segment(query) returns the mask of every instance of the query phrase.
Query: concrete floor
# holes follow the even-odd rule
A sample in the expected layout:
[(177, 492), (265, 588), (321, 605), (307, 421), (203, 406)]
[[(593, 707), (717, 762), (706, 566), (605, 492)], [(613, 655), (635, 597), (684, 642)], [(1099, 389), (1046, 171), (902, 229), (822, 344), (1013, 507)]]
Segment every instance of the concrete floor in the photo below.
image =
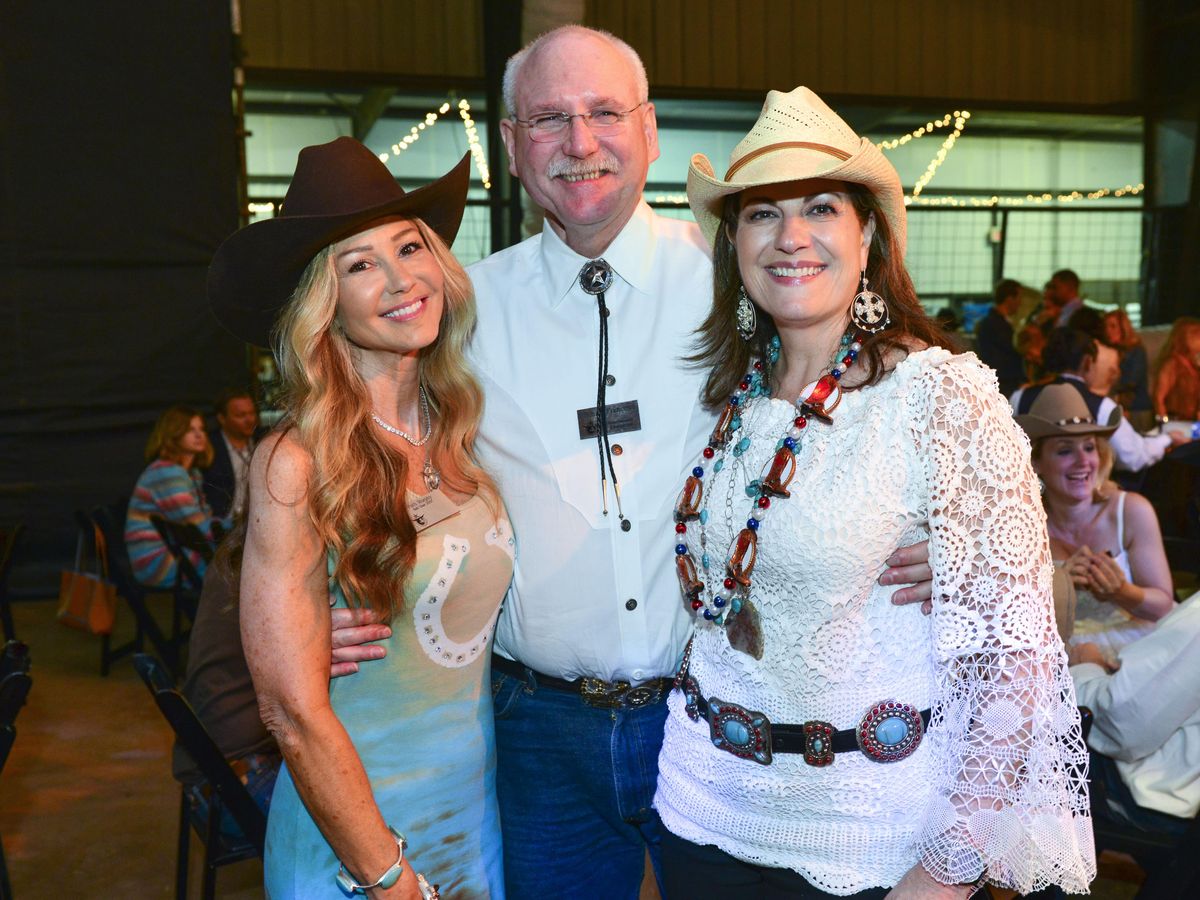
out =
[[(14, 607), (17, 633), (31, 647), (33, 684), (28, 703), (17, 719), (17, 740), (0, 779), (0, 829), (16, 899), (43, 896), (71, 898), (173, 897), (179, 790), (170, 773), (171, 732), (127, 659), (116, 664), (107, 679), (99, 675), (99, 639), (56, 624), (53, 601), (17, 603)], [(1105, 858), (1091, 896), (1097, 900), (1131, 900), (1142, 877), (1135, 864)], [(217, 897), (239, 900), (262, 898), (260, 862), (248, 861), (221, 868), (217, 877)], [(199, 897), (201, 845), (193, 835), (190, 897)], [(116, 640), (125, 640), (133, 630), (128, 615), (118, 617)], [(656, 896), (651, 883), (642, 897)]]
[[(53, 601), (13, 604), (17, 635), (31, 647), (33, 682), (28, 702), (16, 720), (17, 739), (0, 779), (0, 830), (16, 900), (39, 896), (75, 898), (173, 897), (180, 788), (170, 774), (171, 731), (127, 658), (115, 664), (108, 678), (99, 676), (99, 639), (56, 624)], [(262, 898), (260, 861), (252, 860), (222, 868), (217, 875), (217, 896), (234, 900)], [(203, 846), (192, 836), (190, 896), (199, 897)], [(129, 615), (118, 612), (117, 639), (121, 642), (133, 633)]]

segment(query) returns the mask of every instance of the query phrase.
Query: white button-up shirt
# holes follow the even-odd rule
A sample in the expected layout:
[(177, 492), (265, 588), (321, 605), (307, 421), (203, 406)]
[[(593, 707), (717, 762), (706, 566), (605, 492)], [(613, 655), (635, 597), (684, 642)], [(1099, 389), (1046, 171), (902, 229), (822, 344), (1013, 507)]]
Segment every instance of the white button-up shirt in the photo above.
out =
[(611, 481), (608, 486), (608, 516), (604, 515), (596, 437), (581, 438), (577, 411), (596, 406), (599, 340), (598, 300), (581, 289), (578, 274), (588, 259), (574, 252), (550, 228), (470, 267), (480, 317), (470, 353), (487, 398), (477, 450), (504, 497), (517, 540), (516, 572), (496, 632), (496, 650), (543, 673), (567, 679), (585, 676), (636, 681), (673, 674), (690, 629), (690, 615), (684, 611), (674, 564), (673, 508), (684, 478), (710, 433), (715, 417), (698, 402), (706, 372), (681, 360), (694, 350), (695, 331), (711, 305), (711, 262), (696, 225), (657, 216), (643, 202), (603, 255), (615, 274), (607, 293), (609, 348), (607, 405), (637, 401), (641, 430), (610, 434), (623, 511), (633, 527), (622, 531)]

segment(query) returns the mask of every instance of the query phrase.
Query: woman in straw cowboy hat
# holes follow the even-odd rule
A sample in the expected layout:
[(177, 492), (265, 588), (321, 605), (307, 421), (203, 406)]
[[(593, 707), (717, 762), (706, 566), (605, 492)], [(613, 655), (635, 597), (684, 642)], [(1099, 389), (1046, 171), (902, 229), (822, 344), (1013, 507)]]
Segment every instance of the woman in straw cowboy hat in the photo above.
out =
[(1111, 666), (1122, 646), (1151, 632), (1156, 621), (1174, 609), (1174, 589), (1156, 512), (1145, 497), (1116, 489), (1108, 479), (1114, 460), (1107, 439), (1120, 423), (1121, 409), (1113, 408), (1109, 423), (1097, 424), (1077, 387), (1067, 384), (1041, 387), (1027, 414), (1015, 417), (1032, 442), (1032, 465), (1042, 482), (1051, 550), (1056, 562), (1078, 588), (1071, 644), (1094, 643)]
[[(757, 124), (735, 149), (723, 179), (702, 155), (693, 156), (688, 183), (690, 205), (714, 250), (714, 306), (701, 331), (697, 362), (710, 368), (706, 398), (721, 416), (680, 494), (673, 540), (684, 599), (698, 620), (670, 705), (655, 805), (664, 821), (663, 862), (668, 895), (967, 897), (982, 880), (1029, 891), (1052, 882), (1085, 891), (1094, 871), (1079, 719), (1051, 604), (1052, 566), (1028, 448), (991, 373), (974, 358), (935, 347), (938, 333), (922, 312), (903, 264), (906, 218), (898, 174), (869, 140), (860, 138), (809, 89), (769, 93)], [(893, 591), (874, 581), (892, 548), (928, 537), (935, 592), (929, 619), (892, 602)]]
[[(250, 225), (222, 244), (209, 271), (209, 292), (217, 317), (236, 334), (255, 345), (274, 344), (286, 389), (286, 418), (254, 453), (241, 576), (242, 631), (264, 721), (278, 740), (285, 762), (270, 809), (265, 862), (266, 888), (271, 898), (342, 897), (350, 893), (408, 900), (430, 894), (417, 870), (461, 898), (503, 894), (487, 669), (492, 629), (512, 568), (513, 542), (496, 493), (471, 453), (483, 399), (462, 355), (475, 315), (468, 277), (448, 250), (461, 222), (468, 182), (468, 157), (442, 179), (406, 194), (374, 154), (354, 140), (341, 139), (302, 151), (279, 217)], [(331, 606), (371, 606), (391, 627), (387, 658), (352, 678), (329, 684)]]

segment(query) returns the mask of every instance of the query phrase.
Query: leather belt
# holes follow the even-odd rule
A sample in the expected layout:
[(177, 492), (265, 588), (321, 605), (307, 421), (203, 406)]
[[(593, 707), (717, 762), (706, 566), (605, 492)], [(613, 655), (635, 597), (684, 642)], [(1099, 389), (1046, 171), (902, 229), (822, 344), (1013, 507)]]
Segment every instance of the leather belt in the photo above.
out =
[(635, 709), (661, 702), (666, 697), (673, 683), (671, 678), (658, 678), (636, 684), (621, 680), (611, 682), (591, 677), (584, 677), (571, 681), (538, 672), (521, 663), (493, 653), (492, 658), (493, 669), (526, 682), (532, 687), (543, 687), (578, 694), (586, 705), (601, 709)]

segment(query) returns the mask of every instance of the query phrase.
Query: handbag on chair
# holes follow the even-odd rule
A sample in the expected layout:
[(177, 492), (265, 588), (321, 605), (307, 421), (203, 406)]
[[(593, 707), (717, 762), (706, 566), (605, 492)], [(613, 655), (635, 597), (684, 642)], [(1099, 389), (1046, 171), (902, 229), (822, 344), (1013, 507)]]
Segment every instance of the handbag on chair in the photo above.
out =
[(100, 529), (92, 524), (96, 551), (95, 572), (83, 571), (84, 535), (81, 529), (78, 539), (74, 568), (62, 571), (61, 576), (57, 619), (64, 625), (99, 635), (111, 634), (115, 620), (117, 601), (116, 587), (109, 579), (105, 538)]

